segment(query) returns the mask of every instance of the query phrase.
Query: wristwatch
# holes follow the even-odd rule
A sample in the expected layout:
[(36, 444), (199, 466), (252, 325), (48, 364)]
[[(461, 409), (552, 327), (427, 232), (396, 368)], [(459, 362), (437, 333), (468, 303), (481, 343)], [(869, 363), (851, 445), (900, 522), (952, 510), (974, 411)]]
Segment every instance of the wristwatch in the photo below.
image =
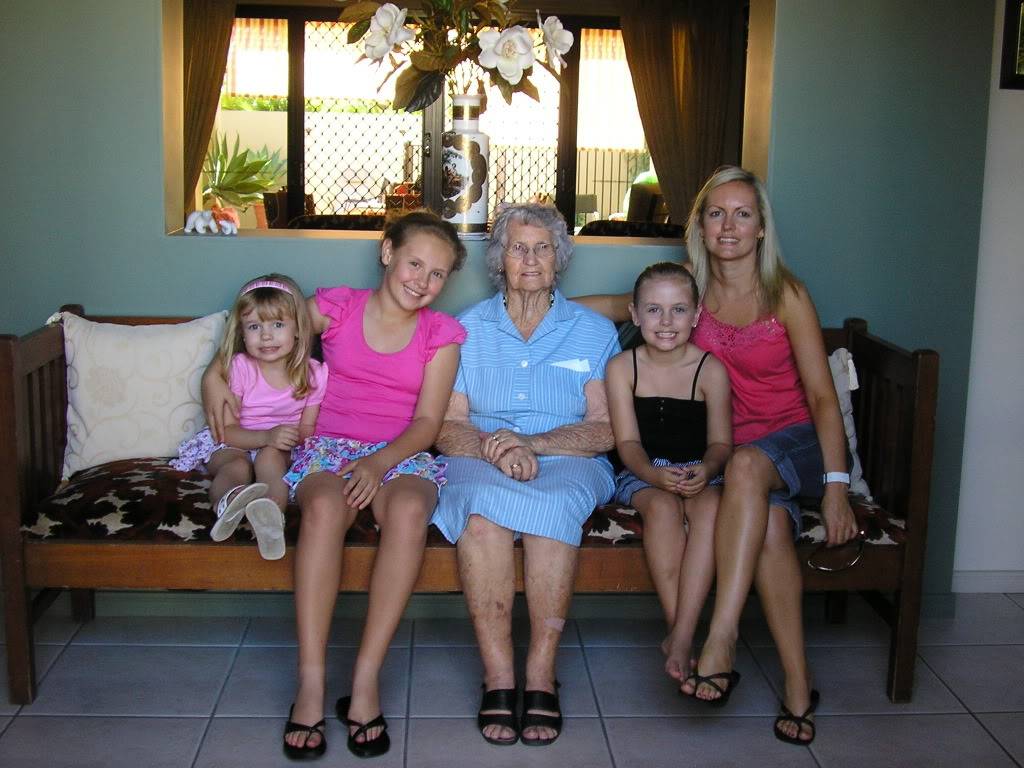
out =
[(844, 483), (849, 486), (850, 482), (850, 475), (846, 472), (826, 472), (823, 476), (823, 484), (834, 483)]

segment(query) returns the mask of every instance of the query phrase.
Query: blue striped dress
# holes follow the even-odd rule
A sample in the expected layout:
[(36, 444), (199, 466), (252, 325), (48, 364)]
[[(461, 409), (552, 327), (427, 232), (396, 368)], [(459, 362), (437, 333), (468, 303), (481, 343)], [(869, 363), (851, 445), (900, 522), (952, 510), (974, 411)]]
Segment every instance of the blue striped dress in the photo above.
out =
[[(524, 340), (505, 310), (501, 293), (466, 310), (458, 319), (468, 332), (454, 388), (468, 397), (471, 422), (484, 433), (503, 428), (526, 434), (536, 434), (581, 421), (587, 411), (583, 385), (592, 380), (603, 381), (607, 361), (620, 350), (613, 324), (602, 316), (568, 300), (556, 290), (553, 305), (528, 340)], [(450, 542), (458, 541), (470, 514), (478, 514), (514, 532), (544, 536), (578, 547), (581, 537), (581, 527), (596, 505), (608, 501), (614, 489), (613, 472), (604, 454), (591, 458), (572, 456), (540, 456), (538, 477), (528, 482), (513, 480), (483, 459), (447, 456), (447, 478), (432, 520)]]

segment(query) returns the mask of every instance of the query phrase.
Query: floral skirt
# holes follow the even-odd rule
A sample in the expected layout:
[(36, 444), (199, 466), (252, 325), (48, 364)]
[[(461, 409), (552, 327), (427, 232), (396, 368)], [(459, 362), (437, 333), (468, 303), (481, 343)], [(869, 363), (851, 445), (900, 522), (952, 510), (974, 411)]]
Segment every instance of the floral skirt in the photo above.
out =
[[(293, 499), (297, 487), (306, 476), (319, 472), (328, 472), (347, 477), (343, 470), (346, 465), (356, 460), (372, 454), (386, 446), (388, 442), (369, 443), (346, 438), (336, 438), (321, 436), (314, 436), (309, 438), (293, 452), (294, 461), (284, 480), (289, 485)], [(382, 485), (401, 475), (413, 475), (433, 482), (439, 488), (445, 484), (447, 464), (433, 457), (430, 453), (423, 451), (408, 457), (387, 471), (382, 480)]]
[[(205, 428), (194, 436), (184, 441), (179, 445), (177, 458), (173, 459), (169, 462), (173, 469), (181, 471), (189, 471), (199, 468), (204, 468), (213, 454), (222, 449), (231, 447), (223, 443), (219, 443), (215, 441), (209, 428)], [(248, 451), (251, 460), (255, 460), (258, 450), (252, 450)]]

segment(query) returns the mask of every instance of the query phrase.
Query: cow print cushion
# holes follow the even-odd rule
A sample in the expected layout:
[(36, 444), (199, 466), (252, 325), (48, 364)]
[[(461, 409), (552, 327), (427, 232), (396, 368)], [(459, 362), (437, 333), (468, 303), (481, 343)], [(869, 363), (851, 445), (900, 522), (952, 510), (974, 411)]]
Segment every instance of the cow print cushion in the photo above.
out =
[[(208, 498), (209, 479), (200, 472), (180, 472), (172, 469), (165, 459), (132, 459), (112, 462), (78, 472), (53, 495), (39, 503), (24, 521), (22, 529), (29, 538), (70, 540), (105, 539), (132, 541), (178, 542), (208, 541), (215, 514)], [(635, 510), (610, 503), (596, 509), (584, 526), (584, 547), (641, 546), (642, 522)], [(866, 540), (874, 544), (892, 544), (905, 542), (903, 521), (889, 517), (879, 506), (855, 495), (850, 498)], [(369, 508), (360, 513), (345, 541), (356, 544), (376, 544), (379, 536)], [(803, 510), (803, 533), (798, 544), (823, 542), (825, 536), (819, 510), (807, 505)], [(286, 512), (286, 536), (294, 544), (298, 534), (300, 510), (293, 503)], [(237, 542), (252, 541), (253, 534), (244, 519), (232, 539)], [(448, 543), (434, 526), (429, 527), (428, 546), (439, 546)]]

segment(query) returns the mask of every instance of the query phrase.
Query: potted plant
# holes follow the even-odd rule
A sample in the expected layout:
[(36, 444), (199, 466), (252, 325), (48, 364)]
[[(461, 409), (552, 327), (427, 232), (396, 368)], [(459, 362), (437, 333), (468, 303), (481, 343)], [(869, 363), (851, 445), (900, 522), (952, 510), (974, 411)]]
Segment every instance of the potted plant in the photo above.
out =
[(202, 199), (204, 207), (216, 211), (234, 212), (233, 219), (238, 225), (237, 209), (244, 210), (251, 206), (263, 206), (263, 193), (274, 191), (280, 187), (286, 175), (286, 160), (280, 159), (280, 149), (271, 153), (266, 146), (258, 150), (240, 149), (240, 141), (237, 134), (230, 152), (226, 135), (219, 136), (215, 133), (212, 138), (204, 166)]

